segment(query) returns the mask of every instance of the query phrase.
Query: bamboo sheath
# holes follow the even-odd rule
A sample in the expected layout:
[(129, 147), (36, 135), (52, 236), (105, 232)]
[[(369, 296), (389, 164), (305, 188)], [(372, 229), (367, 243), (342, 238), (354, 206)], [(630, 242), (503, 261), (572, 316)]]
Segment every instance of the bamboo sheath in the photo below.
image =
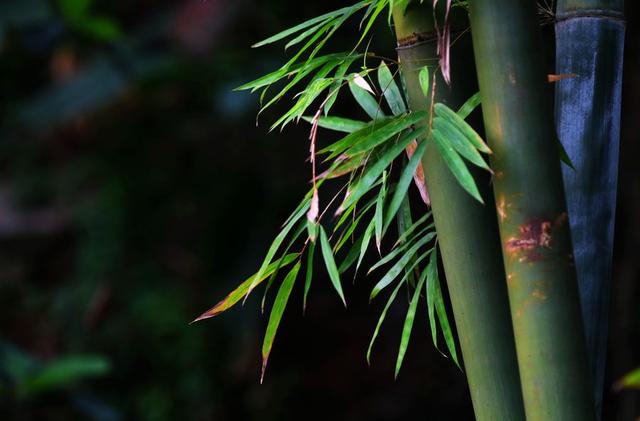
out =
[(470, 5), (471, 28), (487, 138), (494, 153), (490, 159), (495, 172), (494, 189), (507, 281), (526, 416), (528, 421), (569, 420), (595, 420), (595, 413), (590, 374), (588, 369), (574, 262), (558, 151), (556, 147), (551, 98), (545, 70), (534, 0), (471, 0)]
[(557, 82), (555, 90), (556, 124), (559, 137), (570, 157), (575, 168), (563, 167), (563, 173), (578, 279), (589, 361), (593, 378), (597, 414), (601, 413), (606, 355), (613, 247), (613, 237), (619, 152), (621, 92), (624, 38), (623, 1), (594, 1), (560, 0), (557, 5), (556, 18), (556, 73), (575, 75)]
[[(460, 187), (433, 144), (428, 143), (423, 160), (426, 181), (432, 202), (432, 208), (458, 335), (475, 414), (477, 420), (524, 420), (524, 415), (511, 321), (494, 206), (482, 206)], [(410, 7), (405, 14), (397, 6), (392, 12), (399, 46), (398, 51), (401, 72), (411, 110), (429, 110), (430, 99), (425, 97), (419, 85), (418, 71), (428, 64), (432, 78), (435, 73), (437, 59), (432, 10), (426, 1), (425, 5)], [(468, 34), (453, 47), (451, 59), (453, 87), (446, 86), (442, 78), (438, 77), (436, 99), (453, 107), (459, 106), (476, 91), (470, 42)], [(492, 203), (488, 177), (475, 176), (486, 202)], [(423, 124), (429, 124), (428, 118)]]

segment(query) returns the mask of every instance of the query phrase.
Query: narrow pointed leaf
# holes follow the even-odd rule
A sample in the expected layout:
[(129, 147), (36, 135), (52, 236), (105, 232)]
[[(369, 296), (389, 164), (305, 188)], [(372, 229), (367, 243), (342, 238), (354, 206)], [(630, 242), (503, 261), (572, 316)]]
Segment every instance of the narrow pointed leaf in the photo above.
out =
[(466, 119), (480, 103), (481, 101), (479, 92), (478, 92), (472, 96), (458, 109), (457, 113), (462, 119)]
[(307, 254), (307, 261), (305, 283), (304, 287), (303, 302), (303, 314), (306, 310), (307, 298), (310, 287), (312, 282), (313, 268), (313, 264), (316, 242), (311, 240)]
[(354, 78), (349, 81), (349, 88), (354, 98), (371, 119), (379, 119), (385, 117), (384, 113), (381, 109), (379, 105), (377, 100), (366, 90), (361, 87), (356, 83), (355, 78)]
[(437, 253), (435, 252), (431, 254), (430, 261), (423, 273), (422, 277), (426, 277), (426, 293), (428, 316), (431, 334), (434, 346), (438, 349), (437, 336), (435, 306), (435, 280), (437, 276)]
[(413, 178), (415, 172), (424, 154), (427, 140), (425, 139), (420, 142), (413, 155), (404, 169), (401, 175), (391, 200), (387, 208), (387, 212), (385, 216), (384, 225), (384, 231), (388, 228), (399, 208)]
[(279, 289), (273, 306), (270, 315), (262, 347), (262, 366), (260, 383), (262, 383), (267, 363), (277, 331), (279, 325), (299, 270), (300, 268), (300, 262), (299, 260), (284, 279)]
[(378, 129), (369, 136), (364, 137), (361, 141), (355, 144), (346, 152), (351, 155), (370, 150), (379, 145), (393, 136), (417, 123), (427, 116), (426, 112), (420, 111), (406, 114), (404, 114), (396, 118), (392, 119), (389, 123), (384, 125)]
[(389, 308), (395, 299), (399, 291), (403, 284), (399, 282), (398, 284), (389, 297), (385, 306), (379, 317), (378, 321), (371, 339), (369, 345), (366, 356), (366, 360), (369, 365), (370, 363), (370, 357), (373, 345), (378, 335), (381, 326), (385, 318)]
[(478, 151), (460, 132), (456, 130), (449, 121), (440, 117), (436, 117), (433, 121), (434, 130), (433, 132), (433, 136), (439, 135), (442, 143), (451, 145), (459, 154), (477, 166), (491, 172), (490, 168), (482, 156)]
[(473, 197), (481, 203), (485, 204), (478, 190), (474, 179), (461, 158), (451, 145), (443, 142), (442, 138), (434, 132), (432, 138), (436, 146), (447, 166), (461, 186)]
[[(433, 298), (438, 319), (447, 347), (452, 358), (456, 365), (460, 367), (457, 355), (454, 337), (449, 323), (443, 298), (436, 264), (434, 264), (435, 270), (434, 268), (435, 275), (432, 280), (433, 282)], [(436, 256), (435, 252), (432, 256)]]
[(392, 73), (384, 62), (381, 63), (378, 69), (378, 79), (381, 90), (393, 114), (397, 116), (406, 112), (406, 107), (403, 98), (397, 85), (393, 78)]
[(437, 103), (434, 107), (434, 111), (436, 115), (448, 119), (453, 125), (457, 129), (472, 142), (475, 147), (482, 152), (490, 154), (493, 152), (491, 150), (477, 132), (456, 113), (445, 105), (441, 103)]
[(376, 202), (374, 217), (374, 229), (375, 233), (376, 247), (380, 254), (380, 251), (382, 236), (384, 204), (387, 189), (386, 188), (386, 170), (382, 176), (383, 182), (378, 195)]
[[(194, 322), (213, 317), (229, 309), (244, 297), (252, 284), (253, 284), (256, 274), (255, 274), (247, 279), (217, 304), (194, 320)], [(262, 282), (274, 272), (277, 267), (283, 267), (288, 265), (294, 261), (299, 255), (296, 253), (286, 255), (270, 264), (262, 273), (262, 277), (254, 282), (257, 285)]]
[[(324, 128), (331, 130), (342, 132), (351, 133), (366, 127), (367, 123), (362, 121), (345, 118), (341, 117), (329, 116), (322, 116), (318, 118), (318, 126)], [(304, 116), (303, 119), (308, 122), (313, 123), (313, 117)]]
[[(342, 205), (343, 209), (349, 207), (370, 190), (375, 182), (385, 169), (389, 167), (392, 161), (400, 155), (408, 144), (412, 141), (415, 136), (411, 131), (403, 135), (395, 144), (386, 150), (374, 164), (370, 166), (350, 191), (350, 193)], [(423, 133), (427, 128), (420, 128), (414, 133)]]
[(425, 279), (421, 277), (415, 290), (409, 306), (403, 327), (400, 345), (397, 358), (395, 370), (395, 377), (397, 377), (407, 350), (412, 329), (414, 322), (421, 289)]
[(430, 236), (425, 236), (412, 246), (392, 267), (378, 283), (374, 287), (370, 296), (370, 300), (374, 299), (380, 291), (390, 284), (402, 271), (419, 249), (431, 240)]
[(346, 308), (346, 302), (342, 288), (339, 272), (335, 262), (331, 247), (326, 233), (323, 227), (320, 224), (320, 237), (322, 254), (325, 262), (325, 265), (329, 274), (332, 283), (334, 287), (341, 299)]
[(298, 209), (298, 211), (289, 221), (273, 241), (261, 266), (254, 278), (253, 282), (246, 291), (245, 298), (246, 299), (262, 277), (265, 271), (282, 243), (293, 226), (307, 211), (310, 205), (310, 201), (305, 201), (304, 205)]

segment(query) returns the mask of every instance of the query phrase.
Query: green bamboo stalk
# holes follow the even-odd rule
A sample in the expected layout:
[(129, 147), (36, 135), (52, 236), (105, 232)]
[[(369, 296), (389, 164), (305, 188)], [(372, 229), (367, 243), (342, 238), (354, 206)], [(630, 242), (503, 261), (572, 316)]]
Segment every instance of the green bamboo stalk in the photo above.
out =
[[(423, 161), (442, 258), (475, 414), (478, 420), (524, 420), (524, 414), (514, 342), (495, 214), (492, 206), (483, 206), (462, 189), (450, 171), (433, 143), (428, 143)], [(393, 11), (400, 66), (410, 107), (413, 111), (429, 109), (429, 99), (425, 97), (420, 87), (418, 73), (423, 66), (428, 65), (432, 76), (438, 63), (434, 33), (433, 13), (428, 1), (422, 6), (411, 6), (405, 14), (397, 5)], [(456, 108), (476, 91), (473, 70), (469, 35), (461, 39), (452, 50), (452, 89), (445, 85), (441, 77), (438, 78), (436, 99)], [(486, 200), (491, 201), (488, 177), (475, 174), (477, 182)], [(426, 118), (423, 125), (430, 122)]]
[(494, 187), (521, 380), (527, 420), (595, 420), (595, 413), (590, 374), (588, 370), (575, 269), (552, 111), (550, 91), (547, 81), (534, 0), (472, 0), (470, 12), (471, 26), (487, 138), (494, 153), (491, 160), (495, 173)]
[(559, 136), (575, 168), (563, 167), (563, 172), (574, 250), (588, 355), (593, 378), (597, 414), (601, 414), (606, 355), (613, 249), (613, 237), (619, 152), (621, 94), (625, 26), (623, 0), (558, 0), (556, 12), (556, 73), (576, 75), (557, 82), (555, 94), (556, 124)]

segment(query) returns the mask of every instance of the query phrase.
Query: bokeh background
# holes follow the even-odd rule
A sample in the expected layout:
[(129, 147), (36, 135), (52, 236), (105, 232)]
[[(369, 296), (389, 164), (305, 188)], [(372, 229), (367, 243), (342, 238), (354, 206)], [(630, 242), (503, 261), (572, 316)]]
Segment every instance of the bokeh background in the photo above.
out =
[[(260, 294), (220, 317), (193, 325), (187, 324), (257, 269), (272, 237), (308, 187), (307, 129), (304, 124), (268, 134), (268, 126), (287, 104), (279, 104), (256, 120), (258, 97), (231, 89), (279, 66), (285, 59), (281, 45), (254, 50), (249, 45), (300, 21), (344, 5), (338, 1), (306, 2), (286, 0), (112, 0), (1, 0), (0, 15), (0, 419), (7, 420), (367, 420), (472, 420), (472, 410), (463, 373), (431, 346), (425, 311), (419, 314), (403, 370), (394, 382), (393, 370), (406, 304), (400, 299), (391, 310), (368, 368), (363, 356), (383, 302), (367, 303), (371, 278), (346, 287), (349, 306), (345, 311), (321, 270), (316, 276), (305, 317), (301, 313), (301, 292), (295, 291), (277, 337), (264, 384), (259, 386), (260, 346), (266, 319), (259, 311)], [(640, 138), (640, 48), (638, 3), (629, 1), (625, 68), (619, 197), (605, 410), (605, 420), (632, 420), (640, 416), (640, 392), (612, 390), (612, 383), (640, 364), (640, 260), (637, 256), (640, 234)], [(393, 37), (382, 19), (374, 34), (372, 50), (393, 58)], [(357, 21), (341, 30), (327, 50), (344, 51), (356, 43)], [(353, 109), (347, 98), (337, 110), (349, 115)], [(546, 26), (545, 35), (551, 44), (552, 27)]]

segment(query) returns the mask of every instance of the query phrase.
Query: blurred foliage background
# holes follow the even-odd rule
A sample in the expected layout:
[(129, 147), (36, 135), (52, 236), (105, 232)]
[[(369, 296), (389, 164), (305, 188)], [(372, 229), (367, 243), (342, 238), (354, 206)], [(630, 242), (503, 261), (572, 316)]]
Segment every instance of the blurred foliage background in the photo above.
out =
[[(391, 310), (369, 367), (363, 357), (382, 302), (368, 304), (368, 288), (347, 285), (349, 309), (345, 310), (332, 292), (325, 274), (314, 283), (306, 316), (301, 316), (301, 292), (295, 293), (289, 310), (279, 332), (264, 385), (258, 385), (260, 343), (266, 321), (259, 313), (259, 293), (248, 300), (246, 305), (218, 318), (194, 325), (187, 324), (255, 270), (273, 235), (308, 187), (307, 126), (294, 126), (281, 133), (268, 133), (268, 126), (287, 104), (266, 112), (256, 128), (257, 97), (231, 89), (274, 68), (286, 60), (280, 47), (251, 50), (250, 44), (295, 23), (343, 5), (340, 1), (298, 2), (287, 0), (137, 0), (2, 0), (0, 10), (0, 418), (8, 420), (241, 420), (338, 419), (342, 420), (473, 419), (463, 373), (431, 347), (424, 314), (420, 314), (402, 374), (394, 382), (393, 369), (406, 303), (401, 302)], [(639, 154), (640, 66), (637, 2), (628, 2), (628, 25), (623, 102), (623, 129), (608, 377), (609, 385), (640, 364), (639, 260), (635, 255), (640, 237), (640, 178), (636, 158)], [(605, 419), (630, 420), (640, 415), (638, 391), (606, 391)], [(382, 23), (374, 36), (374, 52), (393, 57), (393, 37)], [(341, 32), (326, 50), (343, 51), (354, 45), (358, 21)], [(347, 99), (341, 101), (346, 114), (353, 108)], [(544, 33), (552, 43), (550, 25)]]

